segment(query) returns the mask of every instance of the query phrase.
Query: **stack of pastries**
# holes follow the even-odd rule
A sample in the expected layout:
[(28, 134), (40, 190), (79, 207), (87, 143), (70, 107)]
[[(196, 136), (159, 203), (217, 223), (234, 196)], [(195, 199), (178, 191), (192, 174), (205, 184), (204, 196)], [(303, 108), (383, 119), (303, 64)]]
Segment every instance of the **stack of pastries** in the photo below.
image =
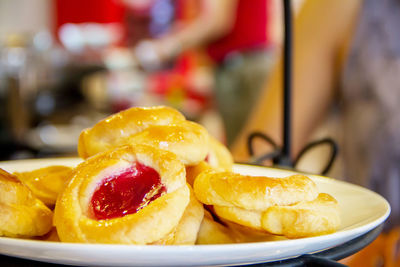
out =
[(89, 243), (174, 245), (215, 244), (274, 240), (314, 236), (336, 231), (340, 224), (338, 203), (332, 196), (319, 192), (314, 182), (304, 175), (295, 175), (284, 178), (260, 177), (241, 175), (232, 171), (233, 163), (232, 157), (226, 147), (214, 138), (199, 124), (189, 121), (178, 111), (168, 107), (160, 106), (148, 108), (132, 108), (110, 116), (81, 133), (78, 144), (78, 152), (83, 162), (76, 167), (52, 166), (28, 172), (17, 172), (12, 174), (0, 169), (0, 236), (31, 238), (55, 241)]

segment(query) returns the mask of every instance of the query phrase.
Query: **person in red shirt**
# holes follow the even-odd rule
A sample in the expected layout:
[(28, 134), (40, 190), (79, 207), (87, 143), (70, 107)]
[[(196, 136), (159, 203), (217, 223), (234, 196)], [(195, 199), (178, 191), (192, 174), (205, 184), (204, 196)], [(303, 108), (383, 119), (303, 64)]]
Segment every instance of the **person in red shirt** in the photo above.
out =
[[(240, 130), (250, 111), (266, 76), (271, 62), (269, 50), (270, 44), (268, 28), (268, 22), (269, 0), (175, 0), (175, 21), (168, 32), (156, 38), (143, 40), (134, 47), (133, 53), (136, 63), (148, 70), (157, 70), (165, 63), (174, 59), (184, 52), (201, 47), (216, 65), (215, 93), (217, 100), (217, 105), (225, 124), (227, 141), (231, 142)], [(124, 0), (125, 5), (135, 4), (137, 0)]]

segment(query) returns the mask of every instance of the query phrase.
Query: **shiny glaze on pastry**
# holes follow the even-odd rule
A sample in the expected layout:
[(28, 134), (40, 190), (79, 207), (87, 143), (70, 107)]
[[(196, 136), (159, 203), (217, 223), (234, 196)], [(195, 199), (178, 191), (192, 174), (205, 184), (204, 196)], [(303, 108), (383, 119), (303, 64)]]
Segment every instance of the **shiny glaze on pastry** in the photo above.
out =
[(272, 234), (283, 235), (289, 238), (304, 237), (324, 234), (336, 231), (340, 224), (340, 217), (338, 203), (332, 196), (324, 193), (319, 193), (313, 181), (304, 175), (295, 175), (284, 178), (256, 177), (247, 176), (227, 172), (219, 173), (209, 169), (199, 174), (194, 181), (194, 190), (197, 198), (204, 204), (212, 205), (216, 215), (221, 218), (258, 231), (264, 231)]
[(79, 156), (85, 159), (100, 152), (108, 150), (114, 147), (127, 144), (126, 139), (135, 134), (144, 130), (151, 126), (176, 124), (185, 120), (184, 116), (176, 110), (168, 107), (160, 106), (156, 107), (146, 108), (137, 107), (131, 108), (112, 115), (102, 120), (92, 127), (83, 131), (80, 135), (78, 145), (78, 150)]
[(317, 198), (311, 201), (303, 201), (295, 205), (289, 206), (278, 206), (270, 207), (262, 216), (262, 227), (269, 232), (275, 234), (284, 235), (290, 238), (296, 238), (308, 236), (312, 236), (326, 234), (334, 232), (340, 227), (340, 212), (338, 202), (331, 195), (324, 193), (320, 193)]
[(210, 143), (209, 152), (207, 157), (206, 162), (209, 163), (211, 167), (220, 171), (232, 171), (233, 165), (234, 164), (232, 155), (226, 147), (225, 145), (224, 145), (214, 137), (210, 136)]
[(188, 183), (193, 187), (194, 181), (199, 174), (205, 171), (212, 170), (213, 170), (213, 166), (212, 168), (206, 161), (203, 161), (193, 166), (186, 166), (186, 178)]
[(26, 172), (15, 172), (14, 174), (26, 185), (30, 188), (34, 195), (38, 198), (49, 207), (54, 207), (56, 200), (58, 196), (65, 186), (71, 175), (72, 171), (72, 167), (62, 166), (50, 166)]
[(337, 202), (331, 195), (324, 193), (320, 193), (316, 199), (309, 201), (302, 201), (294, 205), (272, 206), (264, 211), (252, 211), (235, 207), (214, 206), (215, 213), (220, 217), (252, 229), (263, 230), (276, 235), (283, 235), (289, 238), (296, 238), (326, 234), (336, 231), (340, 225), (340, 220), (339, 207)]
[(50, 209), (45, 206), (41, 201), (34, 196), (30, 189), (17, 179), (17, 177), (1, 169), (0, 170), (0, 236), (19, 237), (25, 237), (40, 236), (45, 234), (51, 230), (52, 224), (52, 218), (53, 214)]
[(227, 148), (220, 142), (214, 137), (210, 136), (209, 139), (209, 147), (207, 155), (204, 161), (202, 161), (195, 165), (190, 166), (186, 166), (186, 175), (188, 183), (193, 186), (195, 178), (202, 172), (207, 170), (224, 171), (232, 171), (233, 165), (233, 160), (232, 156)]
[(184, 121), (176, 124), (157, 126), (152, 126), (126, 139), (127, 144), (135, 145), (136, 144), (144, 144), (149, 145), (172, 152), (178, 156), (185, 165), (194, 165), (205, 159), (209, 151), (208, 149), (209, 143), (209, 136), (207, 130), (202, 126), (196, 123), (189, 121)]
[(248, 176), (230, 172), (224, 172), (206, 171), (198, 175), (194, 183), (194, 190), (197, 198), (203, 203), (210, 205), (231, 206), (235, 206), (251, 210), (264, 210), (273, 205), (289, 205), (297, 203), (304, 200), (312, 200), (316, 198), (318, 194), (318, 190), (314, 182), (304, 175), (295, 175), (284, 178), (279, 178)]
[[(103, 243), (136, 244), (149, 244), (160, 240), (176, 228), (189, 202), (190, 193), (185, 180), (185, 170), (184, 166), (175, 154), (149, 146), (138, 145), (136, 146), (123, 146), (112, 150), (97, 154), (76, 167), (69, 183), (57, 201), (55, 211), (55, 223), (60, 240), (66, 242)], [(109, 190), (105, 184), (110, 181), (122, 189), (124, 184), (126, 179), (141, 180), (146, 179), (140, 176), (136, 177), (134, 173), (139, 172), (137, 166), (145, 166), (145, 176), (154, 170), (159, 176), (159, 182), (157, 176), (153, 181), (142, 184), (135, 184), (135, 190), (128, 189), (112, 192), (118, 195), (102, 200), (96, 198), (96, 192), (104, 192)], [(93, 203), (97, 203), (97, 199), (103, 206), (112, 205), (110, 213), (106, 212), (96, 216), (93, 211)], [(133, 197), (134, 201), (129, 200), (127, 196), (123, 196), (127, 192), (141, 195)], [(137, 208), (137, 202), (144, 193), (145, 205), (139, 204), (140, 208)], [(128, 205), (121, 209), (111, 201), (115, 201)], [(143, 185), (139, 192), (134, 191)], [(121, 180), (123, 185), (117, 185)], [(131, 203), (133, 208), (129, 207)]]

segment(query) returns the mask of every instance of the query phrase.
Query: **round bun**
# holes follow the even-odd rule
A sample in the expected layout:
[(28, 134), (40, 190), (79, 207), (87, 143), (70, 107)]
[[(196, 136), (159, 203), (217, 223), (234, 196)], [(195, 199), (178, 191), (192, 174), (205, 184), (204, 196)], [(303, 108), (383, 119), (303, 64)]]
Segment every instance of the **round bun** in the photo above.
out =
[(185, 117), (178, 111), (172, 108), (161, 106), (148, 108), (134, 107), (112, 115), (102, 120), (92, 127), (83, 131), (80, 135), (78, 143), (78, 150), (79, 156), (85, 159), (100, 152), (108, 150), (114, 147), (127, 144), (126, 139), (135, 134), (151, 126), (160, 125), (168, 125), (184, 121)]
[(214, 206), (215, 213), (222, 218), (227, 220), (252, 229), (263, 230), (276, 235), (283, 235), (289, 238), (298, 238), (326, 234), (331, 233), (337, 230), (340, 224), (340, 220), (339, 207), (337, 201), (331, 196), (325, 193), (321, 193), (314, 200), (308, 201), (302, 201), (294, 205), (277, 206), (273, 206), (264, 211), (252, 211), (234, 207)]
[(212, 170), (206, 170), (199, 174), (194, 181), (194, 191), (197, 197), (202, 203), (213, 206), (213, 210), (218, 217), (237, 224), (249, 229), (266, 232), (277, 235), (283, 235), (289, 238), (305, 237), (319, 235), (333, 232), (337, 230), (340, 224), (340, 217), (338, 203), (332, 196), (324, 193), (319, 194), (316, 185), (311, 179), (303, 175), (293, 175), (285, 178), (255, 177), (227, 172), (216, 172)]
[[(190, 192), (185, 180), (185, 167), (175, 154), (149, 146), (138, 145), (136, 146), (123, 146), (116, 149), (95, 155), (76, 167), (69, 183), (57, 201), (55, 209), (55, 223), (60, 240), (64, 242), (139, 244), (148, 244), (156, 242), (175, 230), (189, 202)], [(126, 186), (122, 183), (125, 175), (132, 176), (128, 180), (138, 183)], [(150, 176), (146, 176), (147, 172), (158, 179), (149, 184)], [(102, 190), (112, 190), (111, 198), (104, 194)], [(135, 207), (130, 201), (137, 197), (139, 201)], [(122, 198), (129, 198), (127, 204), (118, 202)], [(119, 192), (118, 190), (132, 190)]]
[(174, 124), (165, 126), (152, 126), (130, 137), (126, 141), (127, 143), (132, 145), (143, 144), (149, 145), (172, 152), (177, 155), (180, 160), (186, 165), (194, 165), (205, 159), (208, 152), (209, 136), (207, 130), (199, 124), (189, 121), (183, 121), (178, 124)]
[(318, 194), (318, 190), (314, 182), (304, 175), (295, 175), (284, 178), (279, 178), (248, 176), (230, 172), (224, 172), (206, 171), (199, 174), (194, 182), (194, 189), (196, 196), (201, 202), (209, 205), (230, 206), (234, 206), (251, 210), (264, 210), (273, 205), (291, 205), (303, 201), (312, 200), (316, 198)]

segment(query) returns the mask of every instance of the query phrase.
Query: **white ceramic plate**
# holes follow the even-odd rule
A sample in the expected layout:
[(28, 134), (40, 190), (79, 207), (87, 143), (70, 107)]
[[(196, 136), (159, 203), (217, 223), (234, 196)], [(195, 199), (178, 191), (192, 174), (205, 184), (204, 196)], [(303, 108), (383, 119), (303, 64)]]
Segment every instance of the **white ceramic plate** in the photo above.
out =
[[(376, 193), (361, 187), (340, 181), (322, 177), (309, 175), (318, 185), (320, 192), (325, 192), (334, 196), (339, 202), (342, 214), (342, 224), (340, 230), (332, 234), (321, 236), (301, 239), (239, 244), (216, 245), (176, 246), (151, 246), (84, 244), (60, 243), (9, 238), (0, 238), (0, 254), (47, 262), (76, 265), (117, 266), (189, 266), (212, 265), (232, 265), (256, 263), (294, 257), (306, 253), (311, 253), (323, 250), (343, 243), (357, 237), (381, 224), (388, 216), (390, 212), (390, 207), (387, 201)], [(43, 160), (30, 160), (7, 162), (0, 162), (0, 167), (8, 171), (24, 171), (51, 165), (76, 165), (80, 159), (45, 159)], [(292, 174), (290, 171), (244, 165), (235, 165), (235, 171), (250, 175), (261, 175), (277, 177), (283, 177)]]

